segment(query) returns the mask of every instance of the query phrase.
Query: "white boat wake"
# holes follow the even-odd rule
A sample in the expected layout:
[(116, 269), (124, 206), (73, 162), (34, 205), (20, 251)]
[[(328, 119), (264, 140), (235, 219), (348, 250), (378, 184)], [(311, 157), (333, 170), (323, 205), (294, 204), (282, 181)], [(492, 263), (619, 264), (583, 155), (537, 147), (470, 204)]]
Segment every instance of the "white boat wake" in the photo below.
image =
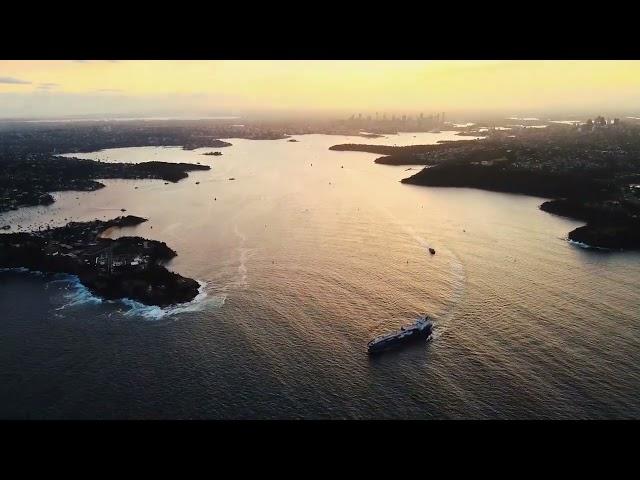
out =
[[(466, 271), (462, 262), (457, 254), (450, 248), (438, 245), (437, 251), (447, 253), (450, 260), (449, 264), (451, 275), (452, 291), (449, 300), (449, 304), (444, 311), (439, 313), (434, 319), (435, 321), (432, 339), (436, 340), (442, 336), (446, 330), (446, 326), (455, 315), (457, 308), (461, 303), (466, 293)], [(423, 237), (417, 233), (413, 227), (404, 224), (399, 221), (395, 215), (386, 208), (380, 207), (393, 222), (403, 230), (423, 248), (426, 256), (428, 253), (428, 248), (436, 248)]]

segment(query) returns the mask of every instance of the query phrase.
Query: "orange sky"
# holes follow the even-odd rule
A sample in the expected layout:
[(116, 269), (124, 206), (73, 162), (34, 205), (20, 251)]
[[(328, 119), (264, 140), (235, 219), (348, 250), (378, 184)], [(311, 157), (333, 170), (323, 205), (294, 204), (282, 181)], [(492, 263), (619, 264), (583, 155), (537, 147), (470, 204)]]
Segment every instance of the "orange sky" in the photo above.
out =
[(0, 61), (0, 116), (31, 116), (158, 112), (162, 111), (187, 114), (220, 113), (240, 113), (244, 111), (292, 110), (329, 111), (439, 111), (474, 110), (516, 112), (551, 109), (640, 109), (640, 61), (298, 61)]

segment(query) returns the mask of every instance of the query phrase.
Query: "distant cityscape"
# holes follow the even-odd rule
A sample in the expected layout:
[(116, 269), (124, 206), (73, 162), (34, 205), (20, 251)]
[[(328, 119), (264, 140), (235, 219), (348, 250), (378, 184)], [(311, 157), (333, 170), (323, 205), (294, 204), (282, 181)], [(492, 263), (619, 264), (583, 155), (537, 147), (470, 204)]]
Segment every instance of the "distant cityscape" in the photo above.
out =
[(408, 114), (399, 115), (376, 112), (375, 115), (352, 114), (346, 121), (349, 126), (370, 129), (375, 132), (376, 128), (387, 131), (391, 128), (414, 129), (417, 131), (421, 131), (425, 129), (435, 129), (441, 127), (445, 122), (445, 112), (441, 112), (425, 116), (424, 113), (414, 115)]

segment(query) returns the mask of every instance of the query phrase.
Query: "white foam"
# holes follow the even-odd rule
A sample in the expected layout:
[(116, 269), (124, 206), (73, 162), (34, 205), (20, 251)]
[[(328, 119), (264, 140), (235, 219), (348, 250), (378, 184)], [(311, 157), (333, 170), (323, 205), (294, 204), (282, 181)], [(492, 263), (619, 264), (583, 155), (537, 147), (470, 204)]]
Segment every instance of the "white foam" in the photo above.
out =
[(568, 240), (569, 243), (584, 249), (592, 249), (606, 251), (610, 251), (611, 249), (603, 247), (592, 246), (585, 243), (572, 240)]
[(239, 250), (240, 254), (238, 270), (238, 277), (236, 281), (232, 282), (234, 286), (241, 287), (248, 287), (247, 270), (246, 262), (251, 256), (253, 249), (240, 247)]
[(206, 289), (206, 282), (199, 281), (198, 295), (192, 301), (164, 308), (157, 306), (152, 306), (144, 304), (128, 298), (116, 300), (105, 300), (95, 295), (81, 283), (78, 277), (71, 275), (60, 275), (63, 277), (51, 281), (50, 283), (55, 283), (60, 282), (69, 283), (70, 291), (64, 295), (67, 302), (55, 310), (61, 310), (89, 304), (116, 303), (120, 303), (129, 308), (124, 313), (125, 316), (135, 316), (155, 320), (174, 315), (187, 312), (199, 311), (208, 306), (221, 307), (225, 303), (226, 295), (219, 295), (209, 298)]
[[(187, 312), (200, 311), (209, 306), (216, 308), (223, 307), (228, 294), (224, 293), (208, 297), (205, 281), (199, 281), (198, 293), (194, 299), (188, 302), (164, 308), (157, 306), (149, 306), (128, 298), (116, 300), (105, 300), (93, 294), (88, 288), (83, 285), (77, 276), (68, 274), (55, 274), (54, 279), (47, 283), (52, 284), (61, 283), (68, 284), (67, 292), (63, 296), (67, 301), (55, 310), (61, 310), (89, 304), (115, 303), (120, 302), (130, 308), (123, 315), (130, 316), (140, 316), (154, 320), (181, 313)], [(0, 272), (12, 272), (27, 273), (39, 276), (45, 276), (43, 272), (28, 269), (24, 267), (17, 267), (13, 268), (0, 268)]]
[(247, 239), (246, 235), (239, 231), (237, 225), (234, 225), (234, 234), (240, 239), (240, 243), (237, 249), (239, 253), (239, 263), (237, 269), (238, 274), (235, 279), (222, 287), (221, 291), (226, 291), (230, 288), (239, 288), (244, 289), (249, 285), (248, 276), (247, 262), (254, 254), (257, 249), (253, 248), (243, 247)]
[(82, 284), (77, 276), (60, 274), (62, 275), (56, 275), (62, 277), (52, 281), (49, 283), (56, 283), (61, 282), (68, 283), (70, 287), (68, 293), (64, 294), (65, 299), (69, 301), (55, 310), (60, 310), (71, 307), (88, 304), (101, 304), (104, 300), (94, 295)]
[(441, 327), (437, 326), (434, 324), (431, 335), (431, 341), (435, 341), (439, 339), (442, 335), (443, 331)]
[(237, 224), (235, 225), (234, 226), (234, 232), (240, 239), (242, 244), (244, 244), (247, 238), (246, 235), (245, 235), (238, 230)]
[(123, 314), (126, 316), (138, 316), (153, 320), (158, 320), (166, 317), (188, 312), (202, 311), (208, 306), (218, 308), (224, 305), (227, 295), (223, 294), (215, 295), (209, 298), (206, 289), (206, 282), (202, 281), (198, 281), (199, 285), (198, 294), (192, 301), (168, 307), (163, 307), (146, 305), (126, 297), (120, 301), (130, 308)]
[[(456, 253), (449, 249), (446, 250), (451, 254), (450, 266), (452, 274), (453, 284), (454, 284), (452, 292), (449, 298), (451, 302), (451, 306), (445, 311), (438, 318), (446, 324), (454, 315), (457, 309), (462, 303), (462, 301), (466, 293), (466, 271), (463, 264)], [(444, 333), (444, 329), (438, 329), (437, 336), (433, 336), (436, 340), (438, 338)]]

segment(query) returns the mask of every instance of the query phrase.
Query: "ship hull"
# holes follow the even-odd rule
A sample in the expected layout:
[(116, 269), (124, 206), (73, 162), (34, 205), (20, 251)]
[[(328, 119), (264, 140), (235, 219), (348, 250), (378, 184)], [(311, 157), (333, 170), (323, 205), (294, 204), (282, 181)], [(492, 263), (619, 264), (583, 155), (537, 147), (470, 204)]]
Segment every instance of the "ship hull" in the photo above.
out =
[(408, 336), (401, 338), (394, 338), (369, 346), (367, 350), (369, 355), (376, 355), (399, 347), (406, 344), (415, 343), (420, 340), (428, 340), (432, 334), (431, 327), (422, 331), (418, 331)]

